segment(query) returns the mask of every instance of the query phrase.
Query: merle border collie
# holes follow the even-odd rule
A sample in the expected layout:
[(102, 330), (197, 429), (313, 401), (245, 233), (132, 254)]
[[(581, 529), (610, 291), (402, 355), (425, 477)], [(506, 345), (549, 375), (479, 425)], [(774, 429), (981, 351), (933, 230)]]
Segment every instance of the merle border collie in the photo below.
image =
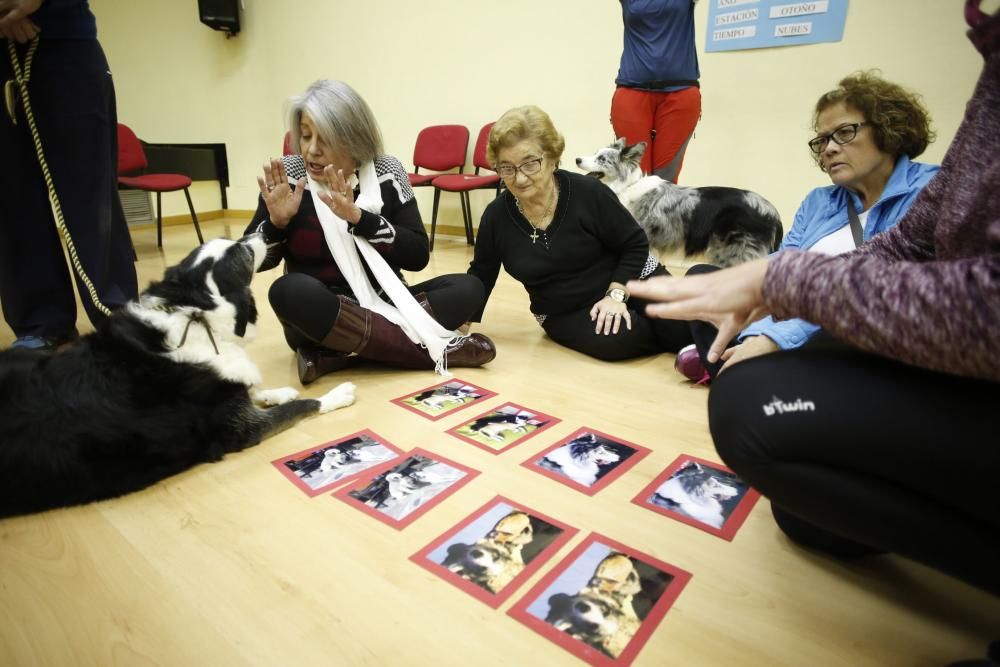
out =
[(300, 399), (292, 387), (259, 391), (260, 373), (243, 348), (255, 332), (257, 313), (250, 284), (267, 251), (261, 236), (252, 235), (239, 240), (215, 239), (195, 249), (179, 264), (167, 269), (164, 276), (77, 343), (57, 353), (5, 349), (0, 356), (0, 518), (120, 496), (146, 487), (200, 463), (218, 461), (228, 453), (240, 451), (310, 415), (332, 411), (354, 402), (354, 384), (344, 383), (317, 399)]
[(683, 251), (685, 256), (704, 253), (708, 261), (722, 268), (763, 257), (777, 250), (783, 237), (783, 228), (778, 211), (768, 200), (756, 193), (731, 187), (682, 187), (654, 175), (644, 176), (639, 165), (646, 148), (645, 141), (628, 147), (622, 138), (592, 155), (576, 158), (577, 166), (610, 187), (644, 230), (652, 248), (661, 253)]

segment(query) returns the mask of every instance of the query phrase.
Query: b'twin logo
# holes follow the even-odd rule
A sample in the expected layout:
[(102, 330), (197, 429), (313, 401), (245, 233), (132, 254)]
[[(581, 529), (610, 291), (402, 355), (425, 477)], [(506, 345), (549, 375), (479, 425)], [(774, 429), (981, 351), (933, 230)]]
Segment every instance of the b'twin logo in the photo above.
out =
[(773, 397), (771, 404), (764, 404), (762, 407), (766, 416), (772, 416), (776, 414), (783, 414), (791, 412), (810, 411), (815, 411), (815, 404), (811, 401), (804, 401), (800, 398), (793, 402), (784, 402), (777, 397)]

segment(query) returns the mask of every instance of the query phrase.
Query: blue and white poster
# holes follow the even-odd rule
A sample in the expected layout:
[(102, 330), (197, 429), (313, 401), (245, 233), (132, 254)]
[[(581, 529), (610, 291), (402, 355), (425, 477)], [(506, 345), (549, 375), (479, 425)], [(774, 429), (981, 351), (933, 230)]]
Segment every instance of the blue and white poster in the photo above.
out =
[(705, 51), (709, 52), (763, 48), (781, 46), (797, 46), (811, 43), (840, 41), (843, 36), (848, 0), (811, 0), (803, 1), (781, 0), (710, 0)]

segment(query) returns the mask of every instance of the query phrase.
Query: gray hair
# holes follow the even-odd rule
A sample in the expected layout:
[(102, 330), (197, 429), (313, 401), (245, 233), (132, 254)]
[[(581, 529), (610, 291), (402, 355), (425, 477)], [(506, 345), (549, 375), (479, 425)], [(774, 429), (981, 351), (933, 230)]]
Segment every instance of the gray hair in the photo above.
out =
[(300, 124), (302, 112), (306, 112), (313, 122), (321, 139), (334, 150), (348, 155), (359, 165), (369, 162), (384, 152), (380, 129), (369, 106), (354, 89), (344, 82), (336, 80), (317, 80), (303, 94), (291, 97), (288, 117), (291, 145), (297, 149), (301, 139)]

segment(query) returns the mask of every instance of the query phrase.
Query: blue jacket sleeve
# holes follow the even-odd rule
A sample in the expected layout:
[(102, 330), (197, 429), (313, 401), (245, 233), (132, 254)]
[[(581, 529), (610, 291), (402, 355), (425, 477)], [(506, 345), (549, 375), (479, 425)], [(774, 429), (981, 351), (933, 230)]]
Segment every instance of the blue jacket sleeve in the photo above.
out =
[(792, 319), (776, 321), (769, 316), (751, 324), (739, 334), (738, 339), (741, 342), (752, 336), (765, 335), (777, 344), (782, 350), (794, 349), (804, 344), (820, 327), (802, 319)]

